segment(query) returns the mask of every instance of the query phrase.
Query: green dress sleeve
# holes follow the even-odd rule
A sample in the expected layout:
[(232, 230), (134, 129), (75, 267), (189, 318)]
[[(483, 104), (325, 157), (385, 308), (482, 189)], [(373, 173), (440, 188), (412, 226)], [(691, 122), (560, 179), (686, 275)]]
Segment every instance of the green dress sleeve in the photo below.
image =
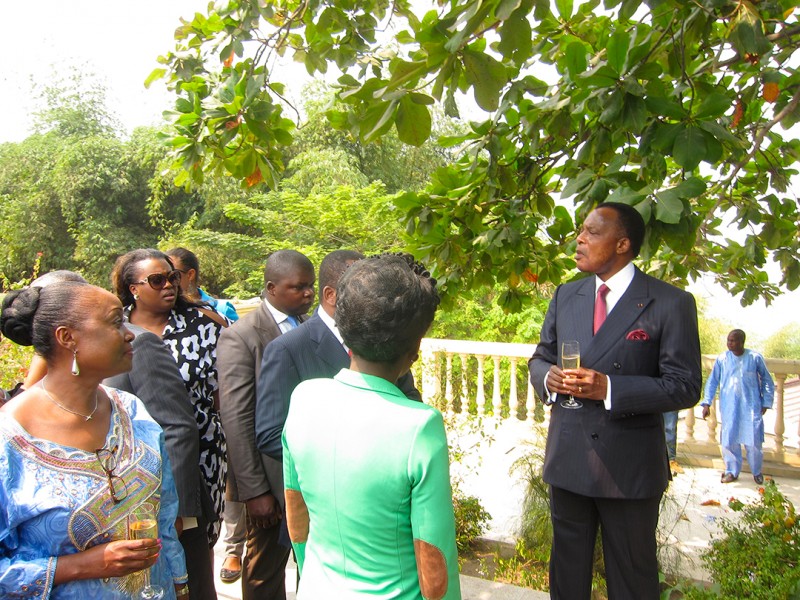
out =
[(431, 411), (418, 430), (409, 455), (409, 475), (411, 482), (411, 526), (422, 595), (427, 599), (461, 599), (455, 533), (455, 523), (450, 482), (448, 448), (442, 416), (438, 411)]

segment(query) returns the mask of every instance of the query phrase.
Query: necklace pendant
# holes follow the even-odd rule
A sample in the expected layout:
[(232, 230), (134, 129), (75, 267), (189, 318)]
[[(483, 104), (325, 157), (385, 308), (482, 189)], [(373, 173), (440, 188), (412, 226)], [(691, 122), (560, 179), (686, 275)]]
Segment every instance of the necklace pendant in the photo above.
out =
[(85, 417), (85, 420), (88, 421), (92, 419), (92, 415), (90, 415)]

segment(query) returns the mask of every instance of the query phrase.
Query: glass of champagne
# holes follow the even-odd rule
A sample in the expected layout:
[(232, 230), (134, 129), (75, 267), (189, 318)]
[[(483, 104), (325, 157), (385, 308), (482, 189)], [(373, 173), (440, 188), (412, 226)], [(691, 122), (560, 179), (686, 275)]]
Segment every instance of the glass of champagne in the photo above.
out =
[[(578, 369), (580, 366), (580, 347), (578, 341), (564, 341), (561, 347), (561, 366), (562, 370), (569, 369)], [(570, 394), (569, 399), (565, 400), (560, 403), (561, 407), (569, 409), (579, 409), (584, 405)]]
[[(157, 511), (155, 505), (149, 502), (145, 502), (132, 510), (128, 518), (128, 526), (130, 539), (134, 540), (141, 539), (158, 539), (158, 532)], [(164, 590), (159, 586), (151, 585), (150, 578), (150, 570), (149, 568), (144, 571), (145, 581), (145, 585), (134, 598), (141, 600), (160, 600), (164, 598)]]

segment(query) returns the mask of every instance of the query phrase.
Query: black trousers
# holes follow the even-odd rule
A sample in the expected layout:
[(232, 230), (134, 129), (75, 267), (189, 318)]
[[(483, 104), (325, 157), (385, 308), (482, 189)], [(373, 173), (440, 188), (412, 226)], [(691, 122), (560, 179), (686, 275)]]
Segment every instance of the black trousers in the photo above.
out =
[(209, 548), (209, 541), (207, 533), (207, 523), (203, 518), (198, 518), (198, 526), (190, 529), (184, 530), (178, 538), (184, 550), (188, 577), (189, 595), (189, 600), (217, 600), (213, 567), (213, 550)]
[(593, 554), (598, 527), (601, 531), (609, 600), (659, 600), (659, 575), (656, 538), (660, 497), (640, 499), (595, 498), (584, 496), (550, 486), (551, 515), (554, 537), (550, 560), (550, 597), (559, 600), (589, 600), (591, 593)]
[(285, 585), (285, 570), (291, 548), (279, 543), (281, 523), (271, 527), (263, 528), (255, 526), (248, 516), (246, 523), (246, 549), (243, 561), (242, 582), (242, 600), (285, 600), (286, 596)]

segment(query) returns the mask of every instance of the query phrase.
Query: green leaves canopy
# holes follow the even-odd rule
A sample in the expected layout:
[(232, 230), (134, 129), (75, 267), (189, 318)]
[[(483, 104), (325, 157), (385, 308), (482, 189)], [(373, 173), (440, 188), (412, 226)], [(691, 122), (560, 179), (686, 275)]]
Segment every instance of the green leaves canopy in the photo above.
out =
[[(794, 290), (800, 283), (797, 200), (788, 191), (798, 157), (798, 143), (781, 130), (798, 122), (800, 78), (795, 69), (800, 31), (792, 0), (748, 1), (610, 0), (585, 2), (537, 0), (452, 0), (419, 14), (408, 1), (295, 0), (279, 1), (233, 0), (197, 15), (176, 31), (177, 44), (150, 78), (166, 77), (177, 97), (170, 140), (182, 170), (178, 183), (200, 182), (205, 173), (228, 173), (253, 185), (263, 180), (273, 188), (283, 167), (282, 149), (291, 142), (294, 123), (283, 115), (282, 86), (267, 69), (275, 55), (290, 55), (311, 74), (339, 68), (339, 99), (349, 110), (329, 112), (331, 125), (363, 141), (378, 140), (394, 127), (401, 141), (419, 146), (431, 134), (429, 103), (440, 102), (448, 115), (458, 116), (457, 97), (467, 93), (486, 114), (464, 134), (441, 140), (444, 145), (461, 149), (460, 159), (436, 172), (426, 191), (402, 194), (397, 204), (405, 213), (410, 250), (433, 266), (443, 287), (451, 292), (499, 282), (508, 287), (501, 302), (513, 308), (523, 295), (519, 281), (560, 282), (571, 269), (575, 226), (596, 203), (609, 199), (635, 205), (649, 225), (642, 258), (648, 270), (668, 280), (681, 281), (709, 271), (732, 293), (744, 292), (744, 302), (773, 297), (781, 285)], [(770, 281), (765, 268), (770, 257), (780, 264), (780, 281)], [(560, 210), (566, 201), (574, 210)]]

